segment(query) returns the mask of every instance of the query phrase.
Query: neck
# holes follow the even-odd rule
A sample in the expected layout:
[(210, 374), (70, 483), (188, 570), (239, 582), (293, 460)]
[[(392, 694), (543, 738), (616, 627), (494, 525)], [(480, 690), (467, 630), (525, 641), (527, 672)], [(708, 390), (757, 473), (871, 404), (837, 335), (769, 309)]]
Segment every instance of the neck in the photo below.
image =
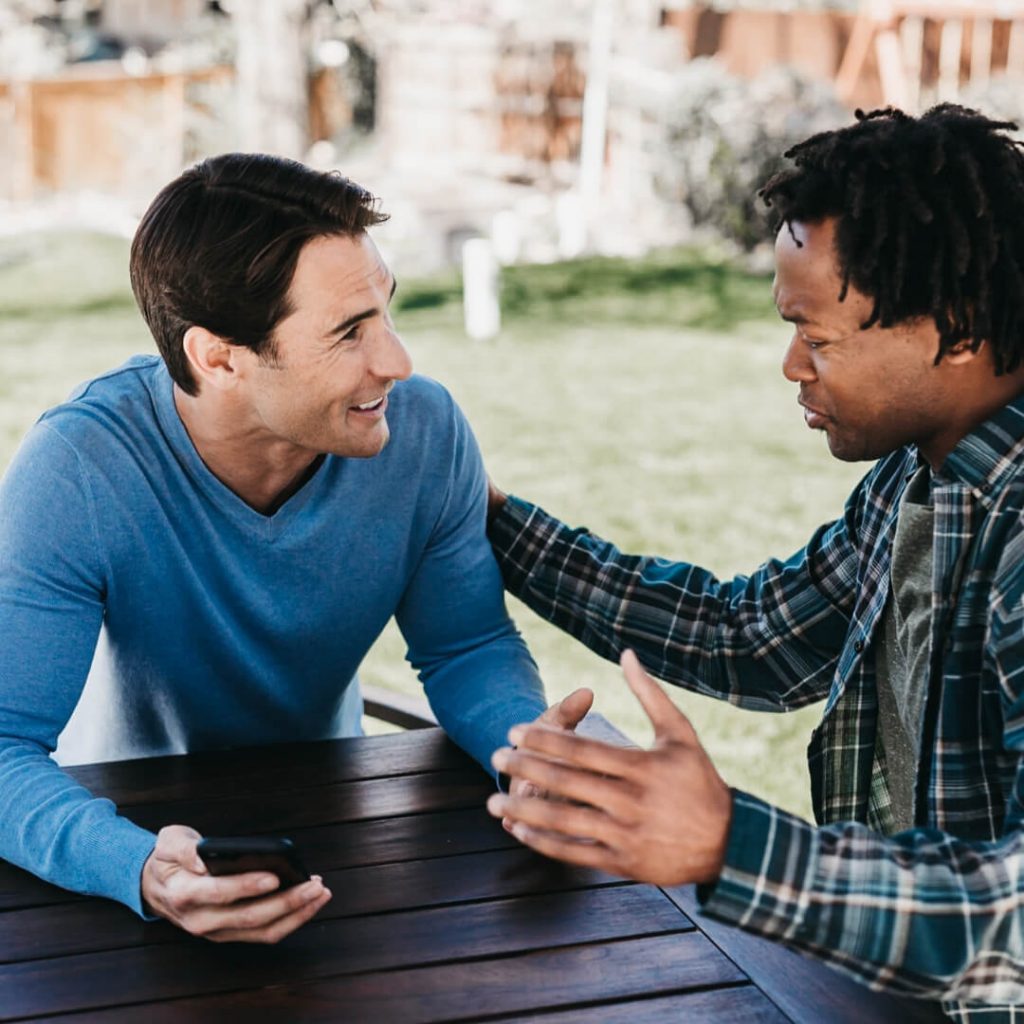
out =
[(213, 475), (253, 509), (265, 514), (273, 512), (299, 488), (319, 462), (319, 454), (272, 436), (264, 429), (246, 424), (244, 410), (236, 408), (232, 399), (211, 388), (191, 397), (174, 384), (174, 403), (180, 419), (198, 455)]
[(1024, 393), (1024, 365), (1012, 372), (996, 376), (989, 365), (979, 362), (973, 367), (974, 373), (961, 376), (958, 382), (955, 400), (950, 404), (956, 411), (947, 428), (933, 438), (919, 443), (919, 450), (934, 470), (939, 470), (946, 459), (959, 442), (983, 422), (995, 415), (998, 411)]

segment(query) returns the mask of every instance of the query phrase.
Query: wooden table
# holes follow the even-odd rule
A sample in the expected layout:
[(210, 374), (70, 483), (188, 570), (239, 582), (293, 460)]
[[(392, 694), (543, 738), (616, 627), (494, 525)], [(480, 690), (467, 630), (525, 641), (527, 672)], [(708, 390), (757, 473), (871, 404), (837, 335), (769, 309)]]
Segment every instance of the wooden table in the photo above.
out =
[(920, 1021), (940, 1019), (930, 1007), (883, 998), (792, 952), (710, 921), (696, 912), (692, 889), (662, 890), (548, 862), (516, 844), (483, 809), (491, 779), (434, 729), (396, 735), (113, 763), (71, 769), (72, 774), (146, 828), (185, 822), (208, 834), (278, 833), (292, 835), (312, 870), (322, 874), (335, 897), (313, 922), (276, 947), (213, 944), (191, 937), (164, 922), (146, 923), (116, 903), (71, 895), (0, 862), (0, 1019), (157, 1024), (235, 1021), (542, 1021), (546, 1024), (677, 1021), (769, 1022)]

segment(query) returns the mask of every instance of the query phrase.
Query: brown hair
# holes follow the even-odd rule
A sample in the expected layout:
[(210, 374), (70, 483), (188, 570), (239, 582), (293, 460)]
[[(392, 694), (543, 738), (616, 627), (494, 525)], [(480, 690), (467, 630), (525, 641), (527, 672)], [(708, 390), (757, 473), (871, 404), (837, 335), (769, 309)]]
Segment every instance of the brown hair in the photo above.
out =
[(310, 239), (330, 235), (354, 236), (387, 219), (370, 193), (341, 174), (317, 172), (295, 161), (261, 154), (226, 154), (202, 161), (171, 182), (158, 194), (142, 218), (131, 247), (130, 274), (134, 295), (173, 380), (190, 396), (199, 393), (181, 342), (190, 326), (200, 326), (269, 360), (274, 357), (273, 330), (291, 311), (287, 293), (301, 249)]

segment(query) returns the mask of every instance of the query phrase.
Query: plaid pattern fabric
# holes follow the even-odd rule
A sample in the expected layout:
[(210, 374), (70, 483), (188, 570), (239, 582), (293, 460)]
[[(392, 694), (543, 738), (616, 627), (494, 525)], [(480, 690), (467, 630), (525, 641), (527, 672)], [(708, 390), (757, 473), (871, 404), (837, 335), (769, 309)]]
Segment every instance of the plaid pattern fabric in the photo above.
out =
[(1024, 401), (1021, 397), (962, 440), (933, 479), (935, 553), (932, 595), (932, 667), (928, 683), (913, 829), (887, 837), (888, 799), (884, 762), (876, 758), (876, 699), (873, 641), (889, 591), (890, 548), (902, 491), (919, 464), (917, 449), (903, 449), (877, 463), (849, 498), (842, 518), (817, 530), (806, 547), (786, 561), (771, 560), (751, 575), (724, 581), (691, 564), (627, 555), (583, 529), (571, 529), (526, 502), (511, 498), (489, 529), (507, 587), (537, 612), (608, 658), (632, 646), (648, 669), (662, 679), (755, 710), (786, 711), (820, 699), (827, 703), (808, 750), (816, 827), (738, 791), (725, 868), (716, 886), (702, 893), (707, 912), (807, 951), (874, 987), (941, 1001), (948, 1015), (964, 1021), (1024, 1021), (1024, 521)]

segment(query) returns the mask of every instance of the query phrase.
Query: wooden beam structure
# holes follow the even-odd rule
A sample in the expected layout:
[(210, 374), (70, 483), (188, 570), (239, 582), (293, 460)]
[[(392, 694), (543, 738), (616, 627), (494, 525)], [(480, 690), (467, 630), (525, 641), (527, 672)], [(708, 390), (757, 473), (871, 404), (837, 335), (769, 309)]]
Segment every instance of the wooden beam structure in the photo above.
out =
[(993, 68), (995, 23), (1010, 22), (1010, 34), (1005, 70), (1008, 74), (1024, 74), (1024, 2), (1020, 0), (970, 0), (863, 0), (836, 79), (837, 92), (848, 103), (874, 54), (885, 103), (913, 112), (921, 107), (923, 87), (925, 21), (940, 25), (937, 76), (933, 84), (935, 100), (954, 101), (959, 97), (965, 62), (968, 69), (967, 82), (982, 87), (990, 80)]

